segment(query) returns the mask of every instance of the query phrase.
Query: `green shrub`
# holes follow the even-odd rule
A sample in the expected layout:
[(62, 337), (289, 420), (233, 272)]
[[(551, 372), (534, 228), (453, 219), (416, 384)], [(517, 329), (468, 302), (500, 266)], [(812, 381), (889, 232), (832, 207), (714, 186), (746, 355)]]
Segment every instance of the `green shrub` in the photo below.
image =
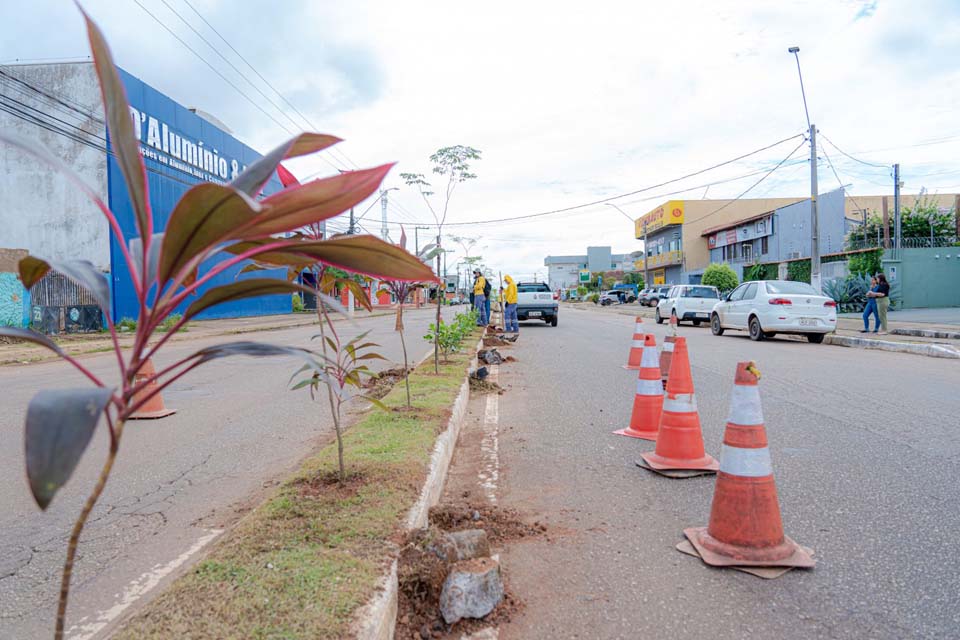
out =
[(725, 292), (733, 290), (739, 283), (737, 276), (733, 269), (727, 263), (717, 263), (708, 265), (703, 274), (701, 281), (702, 285), (714, 286), (721, 292)]
[(803, 260), (797, 260), (789, 262), (788, 265), (787, 280), (811, 283), (811, 263), (809, 259), (805, 259)]
[[(180, 322), (183, 318), (182, 314), (177, 313), (169, 316), (158, 326), (158, 331), (163, 332), (168, 332), (172, 330), (176, 324)], [(182, 332), (187, 331), (186, 324), (178, 330)]]
[(848, 271), (852, 274), (870, 276), (874, 275), (882, 270), (882, 261), (883, 249), (874, 250), (851, 254), (848, 261)]
[(436, 339), (444, 358), (444, 361), (448, 361), (449, 355), (460, 350), (462, 342), (474, 329), (479, 318), (478, 310), (474, 309), (467, 313), (458, 313), (450, 323), (445, 323), (441, 320), (439, 328), (433, 323), (429, 324), (428, 332), (423, 338), (432, 343)]
[(295, 313), (303, 312), (305, 310), (303, 301), (301, 297), (298, 293), (292, 293), (292, 311)]
[(120, 332), (135, 332), (137, 327), (137, 321), (133, 319), (129, 318), (122, 318), (121, 321), (116, 324), (117, 330)]

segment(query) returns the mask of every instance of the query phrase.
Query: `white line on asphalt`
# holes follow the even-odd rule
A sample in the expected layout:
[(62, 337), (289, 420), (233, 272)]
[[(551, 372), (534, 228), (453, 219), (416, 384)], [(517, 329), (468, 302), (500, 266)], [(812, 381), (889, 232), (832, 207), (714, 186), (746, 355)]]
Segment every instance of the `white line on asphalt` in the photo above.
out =
[[(499, 422), (499, 395), (492, 391), (487, 397), (483, 425), (483, 437), (481, 443), (482, 464), (478, 476), (486, 497), (493, 504), (497, 503), (497, 491), (499, 475), (499, 442), (498, 438)], [(499, 366), (490, 366), (488, 378), (492, 383), (498, 381)]]
[(224, 531), (216, 528), (209, 531), (195, 542), (187, 551), (165, 565), (157, 565), (154, 569), (143, 574), (128, 585), (119, 599), (113, 606), (96, 614), (94, 622), (85, 624), (75, 625), (68, 630), (68, 634), (77, 634), (68, 636), (68, 640), (90, 640), (111, 622), (121, 615), (125, 610), (159, 584), (162, 579), (181, 566)]

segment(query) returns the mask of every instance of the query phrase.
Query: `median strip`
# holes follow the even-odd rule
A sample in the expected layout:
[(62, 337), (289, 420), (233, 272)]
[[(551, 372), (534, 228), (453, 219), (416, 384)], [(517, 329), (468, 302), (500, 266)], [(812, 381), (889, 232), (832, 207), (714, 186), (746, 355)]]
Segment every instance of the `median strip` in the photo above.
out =
[[(465, 378), (474, 350), (452, 355), (436, 376), (430, 362), (410, 374), (411, 393), (417, 412), (398, 411), (406, 402), (402, 384), (381, 399), (390, 411), (374, 410), (365, 413), (345, 434), (344, 447), (349, 476), (344, 484), (337, 483), (337, 447), (329, 446), (310, 459), (269, 499), (216, 542), (209, 555), (127, 622), (114, 638), (129, 639), (182, 637), (305, 638), (352, 636), (357, 632), (358, 617), (370, 613), (369, 601), (384, 619), (389, 621), (390, 598), (375, 598), (379, 590), (389, 590), (398, 542), (412, 519), (417, 520), (439, 493), (456, 438), (455, 429), (448, 429), (465, 401)], [(480, 338), (479, 331), (465, 341), (471, 345)]]

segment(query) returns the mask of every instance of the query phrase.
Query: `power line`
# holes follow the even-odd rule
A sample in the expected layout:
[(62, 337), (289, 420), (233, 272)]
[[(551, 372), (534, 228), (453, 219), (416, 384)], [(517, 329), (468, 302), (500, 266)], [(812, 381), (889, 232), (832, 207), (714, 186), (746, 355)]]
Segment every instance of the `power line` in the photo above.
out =
[(885, 168), (889, 168), (889, 165), (884, 165), (870, 162), (859, 159), (849, 154), (841, 149), (826, 136), (823, 134), (823, 138), (834, 148), (843, 155), (850, 159), (855, 161), (864, 165), (875, 167)]
[(803, 137), (803, 134), (796, 134), (761, 148), (700, 170), (669, 180), (633, 191), (602, 199), (569, 207), (536, 213), (499, 219), (467, 222), (452, 222), (446, 223), (446, 227), (480, 225), (535, 218), (566, 212), (608, 202), (648, 191), (692, 177), (738, 161), (777, 146), (798, 137)]
[[(289, 107), (297, 114), (316, 132), (320, 129), (289, 100), (236, 49), (192, 4), (189, 0), (182, 0), (203, 23), (215, 33), (220, 40), (224, 42), (231, 51), (238, 56), (240, 60), (244, 62), (264, 84), (268, 87)], [(352, 165), (355, 170), (361, 168), (341, 150), (334, 148), (327, 149), (331, 154), (338, 153), (346, 161), (348, 166)]]

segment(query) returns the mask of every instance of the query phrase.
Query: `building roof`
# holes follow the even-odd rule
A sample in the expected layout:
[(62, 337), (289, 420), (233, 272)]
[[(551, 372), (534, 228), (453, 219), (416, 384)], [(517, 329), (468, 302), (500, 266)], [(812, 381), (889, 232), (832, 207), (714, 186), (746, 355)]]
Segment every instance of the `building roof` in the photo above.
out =
[(758, 220), (773, 214), (776, 210), (771, 210), (736, 221), (708, 228), (701, 232), (701, 236), (708, 236), (717, 232), (737, 227), (744, 224)]
[(547, 256), (544, 260), (544, 265), (555, 264), (562, 264), (586, 262), (588, 257), (585, 253), (582, 255), (554, 256)]

